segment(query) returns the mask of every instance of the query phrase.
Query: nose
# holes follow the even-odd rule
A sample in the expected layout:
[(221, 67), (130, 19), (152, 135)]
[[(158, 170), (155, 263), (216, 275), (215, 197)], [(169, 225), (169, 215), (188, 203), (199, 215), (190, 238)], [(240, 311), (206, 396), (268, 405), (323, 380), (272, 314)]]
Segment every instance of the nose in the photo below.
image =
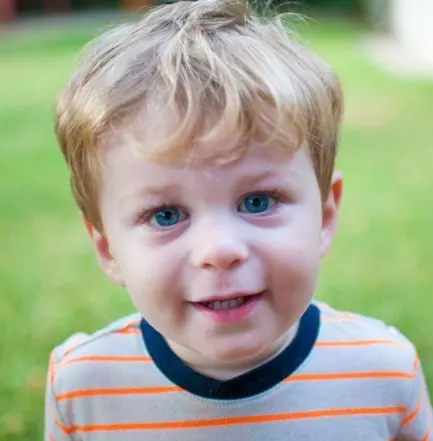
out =
[(191, 257), (192, 263), (195, 267), (207, 269), (233, 269), (243, 264), (248, 259), (249, 253), (248, 246), (235, 229), (231, 228), (225, 224), (221, 223), (216, 223), (211, 227), (207, 227), (195, 238), (196, 242)]

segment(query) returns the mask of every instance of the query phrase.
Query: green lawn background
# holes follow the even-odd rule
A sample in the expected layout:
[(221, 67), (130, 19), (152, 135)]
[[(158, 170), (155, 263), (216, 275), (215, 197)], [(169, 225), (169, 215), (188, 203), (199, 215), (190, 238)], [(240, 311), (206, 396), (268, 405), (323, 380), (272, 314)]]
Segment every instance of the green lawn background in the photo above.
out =
[[(96, 29), (77, 27), (44, 33), (29, 31), (20, 36), (0, 37), (0, 321), (2, 325), (0, 347), (0, 441), (34, 441), (41, 438), (43, 423), (43, 396), (48, 354), (51, 348), (75, 331), (93, 331), (122, 314), (133, 310), (125, 294), (108, 283), (97, 268), (88, 241), (69, 191), (66, 168), (56, 146), (52, 128), (52, 109), (55, 96), (73, 68), (78, 48), (89, 39)], [(302, 33), (303, 37), (336, 68), (342, 79), (346, 95), (346, 110), (338, 164), (345, 177), (345, 190), (338, 235), (332, 253), (324, 262), (318, 296), (337, 307), (375, 316), (397, 326), (417, 345), (429, 384), (433, 387), (433, 345), (431, 316), (433, 311), (433, 196), (433, 81), (408, 79), (382, 71), (368, 61), (359, 44), (364, 30), (358, 26), (340, 22), (311, 23)]]

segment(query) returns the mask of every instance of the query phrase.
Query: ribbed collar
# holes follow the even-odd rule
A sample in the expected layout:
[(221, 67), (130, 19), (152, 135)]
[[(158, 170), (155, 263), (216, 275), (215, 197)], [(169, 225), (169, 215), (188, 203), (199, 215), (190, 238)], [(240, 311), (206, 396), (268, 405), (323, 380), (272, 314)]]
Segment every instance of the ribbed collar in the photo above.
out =
[(152, 327), (142, 318), (140, 326), (144, 342), (152, 359), (159, 369), (169, 380), (190, 393), (207, 398), (224, 400), (245, 398), (259, 394), (275, 386), (293, 373), (309, 355), (316, 341), (320, 325), (320, 310), (312, 303), (300, 320), (298, 331), (292, 342), (278, 355), (264, 364), (246, 373), (232, 379), (224, 381), (209, 378), (195, 371), (189, 367), (172, 351), (161, 334)]

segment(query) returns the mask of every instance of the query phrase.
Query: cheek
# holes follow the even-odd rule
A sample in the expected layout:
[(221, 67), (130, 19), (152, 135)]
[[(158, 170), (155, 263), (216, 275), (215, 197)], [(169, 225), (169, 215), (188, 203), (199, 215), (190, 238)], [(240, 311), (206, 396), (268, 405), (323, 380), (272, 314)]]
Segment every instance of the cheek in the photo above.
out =
[(309, 293), (314, 292), (316, 286), (320, 259), (320, 225), (316, 222), (305, 219), (290, 227), (281, 230), (277, 237), (273, 237), (268, 243), (263, 257), (273, 268), (268, 268), (270, 275), (274, 283), (281, 287), (286, 287), (290, 292)]
[(310, 248), (303, 246), (293, 246), (289, 250), (281, 251), (280, 257), (275, 263), (271, 285), (274, 295), (274, 306), (285, 319), (291, 326), (301, 316), (311, 301), (317, 289), (319, 262), (320, 262), (317, 251), (315, 252)]
[(179, 259), (172, 250), (167, 247), (149, 247), (137, 236), (129, 240), (124, 241), (121, 247), (117, 249), (116, 259), (124, 279), (127, 290), (137, 308), (143, 313), (147, 310), (157, 308), (163, 311), (168, 302), (172, 301), (173, 295), (176, 291), (177, 280), (179, 279)]
[(287, 244), (287, 248), (279, 247), (274, 256), (275, 273), (280, 274), (281, 279), (291, 281), (293, 285), (296, 279), (301, 283), (308, 283), (309, 280), (312, 280), (314, 284), (317, 277), (320, 259), (320, 253), (315, 242), (313, 246), (309, 246), (304, 242), (300, 243), (295, 243)]

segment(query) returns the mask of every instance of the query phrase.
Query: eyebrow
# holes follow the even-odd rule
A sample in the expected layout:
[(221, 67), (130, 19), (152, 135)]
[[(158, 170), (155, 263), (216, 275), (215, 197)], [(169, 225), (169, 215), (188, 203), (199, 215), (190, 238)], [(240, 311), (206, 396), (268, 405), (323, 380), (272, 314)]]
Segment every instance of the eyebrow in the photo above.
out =
[[(153, 186), (152, 185), (137, 189), (127, 194), (121, 198), (118, 204), (119, 208), (129, 204), (134, 198), (143, 198), (148, 196), (153, 197), (159, 197), (169, 195), (174, 198), (180, 194), (180, 185), (168, 184), (167, 185)], [(239, 177), (236, 184), (238, 186), (243, 187), (264, 181), (268, 179), (276, 177), (278, 174), (273, 170), (269, 169), (267, 170), (261, 171), (255, 174), (245, 174)], [(289, 179), (289, 176), (284, 176), (288, 179)], [(219, 189), (215, 188), (216, 192)]]
[(276, 175), (275, 171), (271, 170), (267, 170), (253, 175), (246, 175), (242, 177), (238, 180), (242, 183), (246, 182), (248, 183), (254, 181), (254, 182), (261, 181), (271, 178), (276, 176)]
[(169, 193), (178, 193), (179, 191), (179, 186), (171, 184), (170, 185), (154, 186), (147, 186), (136, 191), (134, 194), (137, 193), (144, 196), (148, 195), (155, 196), (160, 196)]
[(119, 208), (130, 203), (134, 198), (142, 198), (148, 196), (159, 197), (164, 196), (168, 194), (175, 195), (179, 194), (179, 186), (173, 185), (165, 185), (161, 186), (148, 186), (141, 188), (135, 190), (121, 197), (118, 204)]
[(288, 170), (282, 177), (281, 171), (271, 170), (266, 170), (253, 174), (247, 174), (240, 177), (237, 182), (237, 185), (242, 186), (254, 185), (255, 184), (272, 179), (279, 179), (283, 178), (284, 182), (288, 182), (292, 180), (294, 176)]

